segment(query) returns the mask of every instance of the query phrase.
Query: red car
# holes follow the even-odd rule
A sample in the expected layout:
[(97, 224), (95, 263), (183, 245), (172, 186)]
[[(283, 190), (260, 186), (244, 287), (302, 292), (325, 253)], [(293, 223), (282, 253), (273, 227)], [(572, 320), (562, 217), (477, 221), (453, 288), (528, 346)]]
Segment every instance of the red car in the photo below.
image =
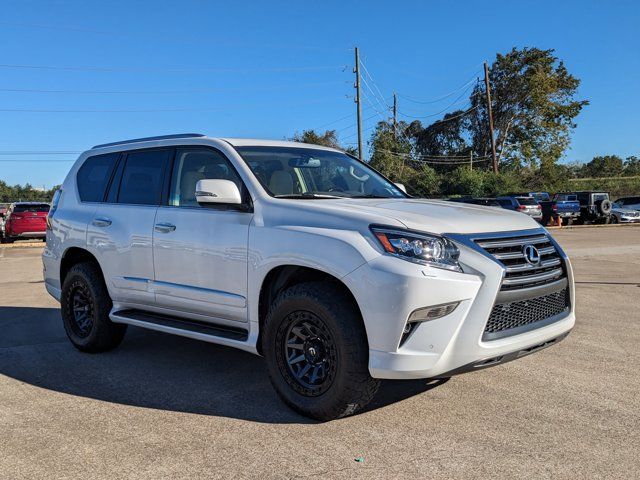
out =
[(46, 221), (50, 208), (50, 204), (39, 202), (18, 202), (10, 205), (6, 214), (5, 218), (3, 242), (10, 243), (17, 239), (38, 238), (45, 239), (46, 235)]

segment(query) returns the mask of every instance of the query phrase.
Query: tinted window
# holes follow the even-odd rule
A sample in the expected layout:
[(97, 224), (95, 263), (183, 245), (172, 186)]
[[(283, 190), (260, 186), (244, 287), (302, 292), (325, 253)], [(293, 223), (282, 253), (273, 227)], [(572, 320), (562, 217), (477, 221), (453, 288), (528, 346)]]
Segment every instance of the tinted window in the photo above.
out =
[(128, 153), (122, 174), (118, 197), (118, 203), (123, 203), (143, 205), (156, 205), (160, 204), (161, 198), (163, 174), (165, 165), (171, 152), (170, 150), (151, 150)]
[(221, 179), (233, 181), (242, 193), (242, 182), (228, 160), (219, 152), (209, 149), (179, 149), (174, 164), (169, 201), (169, 205), (178, 206), (198, 206), (195, 195), (197, 181), (205, 179)]
[(48, 212), (50, 208), (49, 204), (18, 204), (14, 206), (13, 213), (32, 212)]
[(548, 193), (544, 192), (538, 192), (536, 193), (532, 193), (531, 195), (535, 200), (539, 202), (544, 201), (549, 201), (550, 199), (550, 197)]
[(497, 199), (498, 204), (504, 208), (510, 208), (512, 207), (512, 203), (511, 200), (505, 199)]
[(91, 202), (100, 202), (103, 200), (105, 189), (110, 178), (115, 164), (119, 155), (118, 153), (100, 155), (89, 157), (80, 168), (77, 175), (78, 192), (81, 200)]
[(520, 205), (527, 205), (532, 206), (537, 204), (536, 200), (532, 197), (517, 197), (516, 199)]

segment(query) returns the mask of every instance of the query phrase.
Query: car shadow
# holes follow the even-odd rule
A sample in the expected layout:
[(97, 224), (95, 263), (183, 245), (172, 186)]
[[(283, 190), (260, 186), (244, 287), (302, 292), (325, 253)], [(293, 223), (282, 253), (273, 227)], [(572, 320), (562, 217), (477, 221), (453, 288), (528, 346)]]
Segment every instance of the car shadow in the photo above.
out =
[[(280, 401), (269, 381), (264, 360), (257, 356), (234, 349), (176, 336), (130, 327), (122, 344), (112, 351), (100, 354), (88, 354), (77, 351), (69, 342), (62, 326), (59, 310), (54, 308), (8, 307), (0, 306), (0, 374), (39, 387), (72, 395), (140, 407), (235, 418), (266, 423), (315, 423), (293, 412)], [(429, 390), (444, 382), (417, 380), (413, 381), (384, 381), (376, 397), (365, 411), (375, 410)]]

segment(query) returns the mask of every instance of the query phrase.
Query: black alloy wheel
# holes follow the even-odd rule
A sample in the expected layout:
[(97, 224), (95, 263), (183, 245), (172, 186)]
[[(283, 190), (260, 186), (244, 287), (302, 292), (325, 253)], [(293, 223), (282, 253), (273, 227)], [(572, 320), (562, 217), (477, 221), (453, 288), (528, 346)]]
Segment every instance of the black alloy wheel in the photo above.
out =
[(296, 311), (291, 313), (286, 317), (278, 336), (282, 349), (278, 363), (281, 373), (292, 388), (304, 396), (315, 396), (323, 394), (330, 387), (334, 380), (338, 362), (335, 342), (326, 324), (316, 315), (307, 311)]
[(81, 338), (86, 338), (90, 333), (94, 323), (94, 307), (91, 297), (91, 293), (87, 288), (85, 284), (79, 282), (73, 286), (70, 292), (70, 303), (72, 307), (72, 321), (70, 327), (77, 336)]

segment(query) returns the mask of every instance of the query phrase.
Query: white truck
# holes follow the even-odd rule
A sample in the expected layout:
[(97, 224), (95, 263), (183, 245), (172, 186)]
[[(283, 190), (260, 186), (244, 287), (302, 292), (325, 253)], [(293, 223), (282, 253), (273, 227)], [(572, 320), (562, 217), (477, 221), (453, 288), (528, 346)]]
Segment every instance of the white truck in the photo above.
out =
[(547, 231), (526, 215), (490, 207), (416, 199), (361, 161), (338, 150), (293, 142), (214, 138), (196, 134), (180, 134), (99, 145), (81, 154), (53, 199), (43, 256), (45, 289), (60, 302), (64, 328), (74, 346), (84, 352), (102, 352), (116, 347), (123, 339), (128, 324), (233, 347), (264, 356), (273, 386), (284, 402), (302, 414), (324, 421), (356, 413), (372, 399), (381, 379), (443, 378), (508, 362), (563, 340), (574, 325), (574, 284), (570, 261)]

